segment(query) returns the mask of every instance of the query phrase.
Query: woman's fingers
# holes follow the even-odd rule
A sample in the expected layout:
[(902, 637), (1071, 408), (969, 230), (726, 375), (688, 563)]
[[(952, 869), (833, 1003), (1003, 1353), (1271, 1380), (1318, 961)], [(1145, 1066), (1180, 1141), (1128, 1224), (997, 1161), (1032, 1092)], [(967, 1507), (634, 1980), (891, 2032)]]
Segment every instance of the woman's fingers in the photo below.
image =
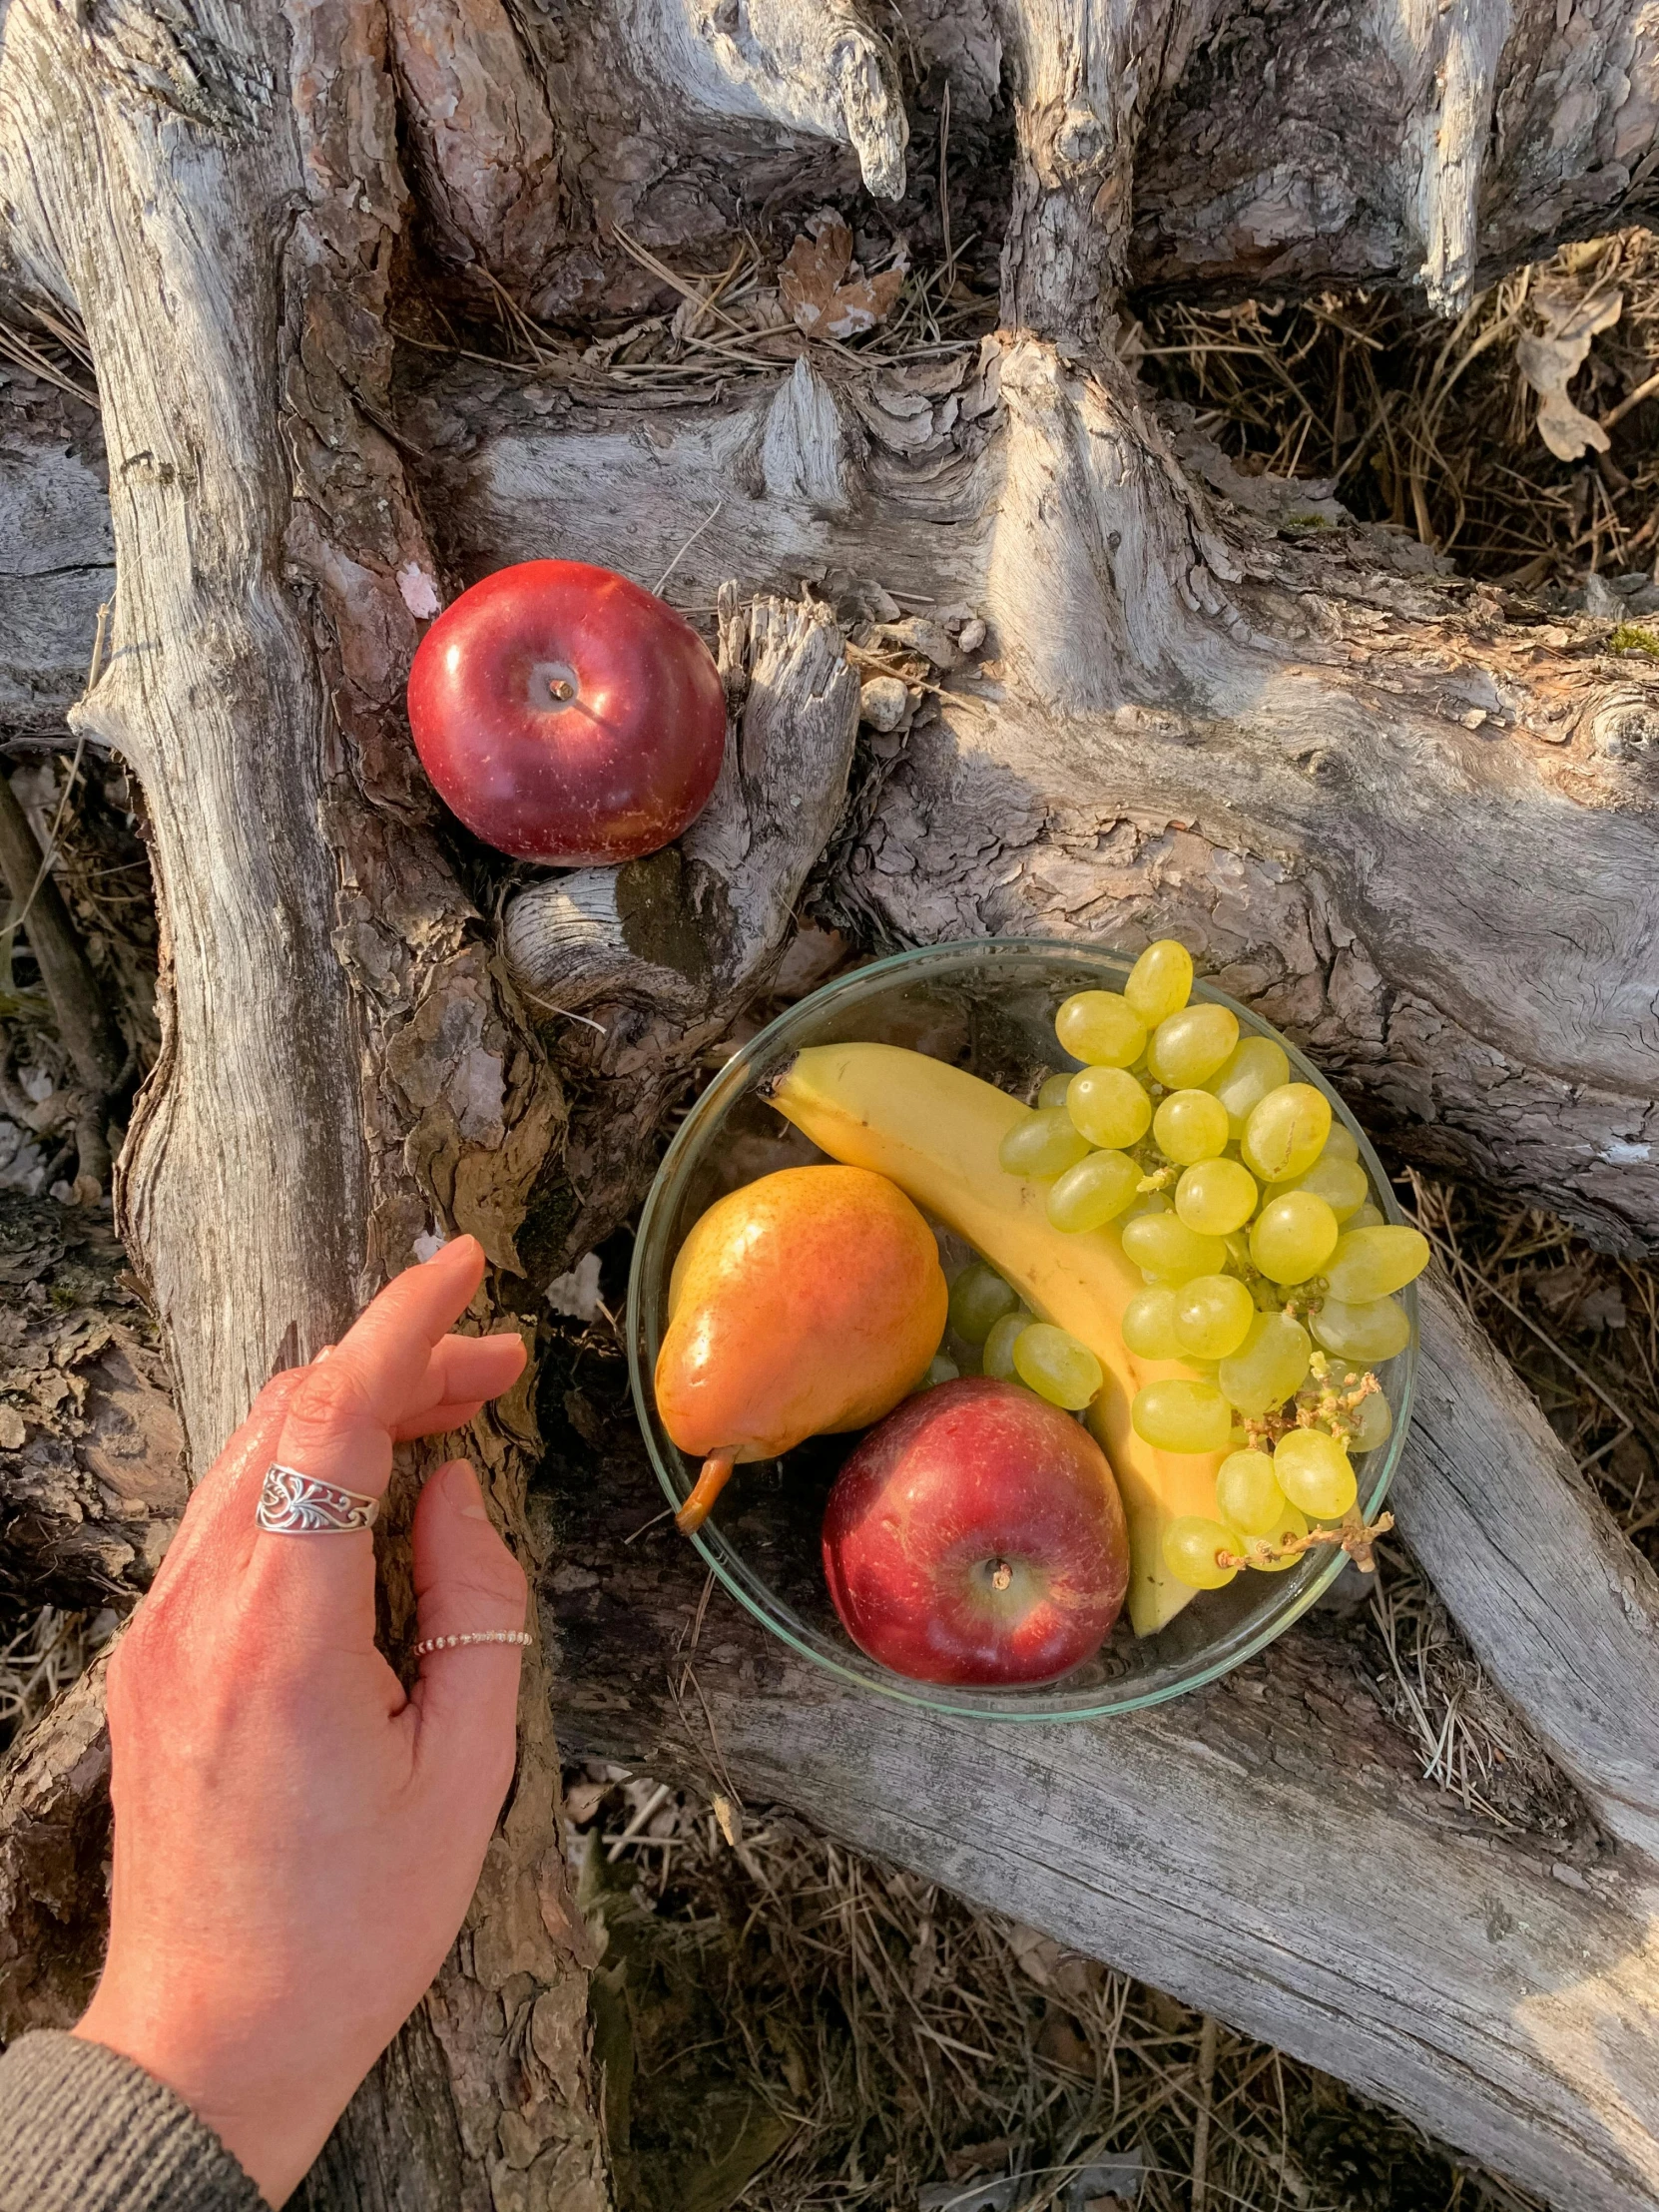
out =
[(152, 1585), (151, 1598), (158, 1596), (204, 1551), (224, 1549), (229, 1557), (245, 1557), (252, 1534), (253, 1502), (275, 1450), (291, 1399), (303, 1377), (304, 1370), (287, 1370), (273, 1378), (259, 1393), (247, 1418), (193, 1490), (181, 1523)]
[[(482, 1396), (506, 1387), (522, 1369), (525, 1354), (516, 1336), (490, 1340), (450, 1340), (445, 1333), (467, 1306), (481, 1278), (485, 1259), (476, 1239), (461, 1238), (442, 1248), (431, 1261), (409, 1269), (384, 1289), (324, 1362), (312, 1365), (288, 1405), (275, 1455), (282, 1464), (317, 1481), (377, 1499), (389, 1481), (393, 1436), (430, 1432), (426, 1422), (446, 1426), (475, 1412)], [(258, 1534), (251, 1571), (257, 1598), (274, 1626), (303, 1640), (322, 1637), (336, 1647), (366, 1651), (372, 1647), (374, 1565), (371, 1538), (365, 1530), (336, 1534)], [(450, 1376), (466, 1395), (452, 1393)]]
[(523, 1371), (526, 1359), (525, 1346), (515, 1332), (483, 1337), (446, 1336), (433, 1350), (425, 1379), (430, 1400), (406, 1406), (404, 1418), (420, 1416), (427, 1410), (427, 1403), (490, 1398), (509, 1388)]
[[(483, 1643), (423, 1654), (419, 1682), (410, 1698), (419, 1731), (416, 1757), (451, 1804), (462, 1800), (475, 1825), (480, 1859), (512, 1774), (521, 1646)], [(412, 1544), (419, 1638), (525, 1628), (528, 1590), (524, 1573), (491, 1523), (474, 1472), (464, 1460), (442, 1466), (426, 1483), (415, 1509)]]
[[(276, 1455), (283, 1463), (312, 1478), (376, 1497), (383, 1492), (390, 1474), (392, 1433), (397, 1423), (431, 1403), (427, 1380), (433, 1354), (476, 1291), (484, 1270), (484, 1255), (475, 1238), (463, 1237), (446, 1244), (430, 1261), (407, 1269), (379, 1294), (324, 1362), (312, 1366), (289, 1405)], [(472, 1396), (473, 1390), (441, 1393)]]
[(390, 1430), (394, 1441), (404, 1441), (465, 1427), (487, 1401), (507, 1390), (523, 1372), (527, 1356), (521, 1340), (510, 1331), (486, 1338), (447, 1337), (434, 1349), (421, 1398)]
[(466, 1427), (487, 1402), (482, 1397), (464, 1400), (450, 1400), (436, 1406), (427, 1413), (413, 1416), (397, 1424), (392, 1433), (395, 1441), (407, 1441)]

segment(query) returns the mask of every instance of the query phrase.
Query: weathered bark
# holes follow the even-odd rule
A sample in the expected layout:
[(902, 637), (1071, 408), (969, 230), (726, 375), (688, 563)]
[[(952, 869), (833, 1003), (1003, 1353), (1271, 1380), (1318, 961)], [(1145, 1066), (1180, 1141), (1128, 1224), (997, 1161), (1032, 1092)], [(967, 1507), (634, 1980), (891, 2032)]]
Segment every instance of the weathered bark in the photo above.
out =
[(1214, 498), (1202, 473), (1246, 493), (1221, 456), (1107, 380), (1072, 371), (1032, 340), (992, 342), (974, 359), (829, 382), (807, 367), (722, 411), (548, 416), (454, 371), (408, 406), (449, 559), (468, 577), (508, 560), (604, 543), (629, 572), (652, 578), (701, 523), (672, 586), (686, 605), (708, 604), (725, 574), (764, 591), (791, 577), (871, 578), (907, 603), (973, 609), (989, 620), (991, 660), (932, 669), (937, 709), (918, 715), (830, 890), (835, 909), (892, 942), (1028, 930), (1135, 941), (1168, 930), (1192, 944), (1219, 981), (1289, 1030), (1416, 1154), (1525, 1194), (1613, 1244), (1650, 1251), (1659, 1232), (1659, 1153), (1650, 952), (1657, 910), (1652, 750), (1659, 680), (1604, 651), (1611, 626), (1580, 623), (1577, 653), (1539, 648), (1490, 589), (1422, 573), (1384, 530), (1305, 527), (1307, 495), (1252, 478), (1252, 511)]
[(1172, 44), (1151, 98), (1138, 169), (1131, 268), (1136, 284), (1174, 291), (1218, 286), (1233, 293), (1336, 282), (1420, 282), (1433, 304), (1461, 308), (1472, 285), (1535, 254), (1539, 235), (1590, 236), (1651, 211), (1659, 188), (1650, 159), (1658, 94), (1654, 24), (1638, 11), (1491, 0), (1446, 9), (1404, 8), (1363, 0), (1333, 8), (1314, 3), (1269, 11), (1194, 7), (1196, 38)]
[(113, 596), (115, 573), (103, 439), (95, 412), (42, 383), (14, 378), (0, 393), (0, 725), (9, 731), (58, 732), (85, 684), (99, 606)]
[(154, 1324), (129, 1283), (124, 1253), (103, 1213), (0, 1192), (0, 1550), (7, 1588), (25, 1600), (73, 1609), (126, 1603), (149, 1584), (189, 1496), (182, 1433)]
[[(393, 447), (375, 427), (390, 348), (380, 324), (391, 246), (406, 212), (380, 18), (345, 6), (97, 17), (86, 28), (44, 2), (10, 9), (0, 79), (0, 174), (17, 284), (80, 313), (96, 365), (111, 465), (118, 585), (111, 661), (78, 717), (134, 766), (146, 794), (166, 942), (164, 1053), (134, 1115), (118, 1196), (174, 1354), (192, 1459), (204, 1466), (272, 1369), (310, 1356), (431, 1222), (477, 1229), (495, 1261), (513, 1266), (512, 1232), (558, 1116), (557, 1092), (493, 978), (489, 943), (427, 833), (400, 733), (386, 727), (433, 575)], [(529, 1661), (518, 1781), (464, 1936), (407, 2037), (341, 2123), (352, 2190), (330, 2200), (441, 2206), (603, 2202), (602, 2155), (586, 2082), (580, 1945), (562, 1902), (556, 1752), (539, 1664)], [(533, 1559), (521, 1498), (533, 1423), (521, 1403), (472, 1438), (509, 1531)], [(425, 2096), (420, 2126), (379, 2125), (401, 2062), (448, 2097)], [(388, 1553), (387, 1600), (395, 1639), (413, 1617), (405, 1550)], [(406, 1530), (407, 1482), (390, 1519)]]
[[(1589, 650), (1539, 652), (1489, 595), (1426, 572), (1383, 533), (1306, 529), (1307, 494), (1240, 479), (1179, 420), (1160, 418), (1111, 349), (1123, 281), (1325, 280), (1335, 206), (1350, 206), (1357, 273), (1460, 298), (1474, 271), (1641, 204), (1654, 168), (1646, 18), (1485, 4), (1408, 24), (1362, 0), (1344, 23), (1203, 7), (909, 1), (913, 59), (948, 80), (974, 160), (1011, 142), (1002, 332), (979, 347), (869, 370), (825, 351), (701, 406), (595, 407), (591, 386), (449, 373), (394, 391), (389, 315), (412, 250), (427, 247), (467, 295), (621, 314), (663, 299), (615, 232), (710, 262), (760, 207), (905, 188), (905, 89), (887, 44), (841, 0), (621, 0), (527, 11), (453, 0), (83, 10), (11, 0), (0, 72), (0, 180), (14, 286), (82, 314), (100, 380), (119, 574), (113, 660), (78, 717), (144, 784), (167, 937), (167, 1038), (123, 1160), (122, 1216), (169, 1337), (194, 1463), (203, 1464), (273, 1366), (306, 1356), (430, 1227), (477, 1230), (509, 1311), (618, 1220), (642, 1184), (660, 1111), (768, 976), (814, 860), (820, 905), (880, 940), (1027, 928), (1185, 937), (1225, 984), (1289, 1027), (1412, 1141), (1643, 1250), (1659, 1235), (1652, 990), (1655, 678)], [(664, 1683), (688, 1560), (666, 1537), (622, 1552), (615, 1513), (649, 1509), (635, 1452), (609, 1458), (603, 1525), (572, 1522), (559, 1575), (524, 1485), (537, 1445), (528, 1389), (472, 1437), (508, 1531), (565, 1607), (567, 1694), (589, 1740), (690, 1767), (707, 1758), (702, 1697), (732, 1769), (818, 1817), (1343, 2070), (1572, 2206), (1636, 2206), (1659, 2189), (1646, 1860), (1659, 1828), (1653, 1740), (1609, 1711), (1652, 1711), (1654, 1591), (1473, 1335), (1449, 1315), (1435, 1328), (1421, 1441), (1400, 1500), (1470, 1639), (1623, 1845), (1550, 1865), (1524, 1842), (1490, 1846), (1409, 1778), (1399, 1745), (1368, 1712), (1329, 1718), (1341, 1665), (1311, 1636), (1173, 1714), (1021, 1741), (849, 1703), (738, 1626)], [(445, 582), (524, 554), (598, 556), (721, 616), (735, 737), (718, 803), (674, 855), (521, 887), (501, 925), (504, 948), (580, 1097), (570, 1123), (499, 949), (462, 888), (399, 718), (408, 655)], [(428, 2003), (359, 2097), (307, 2189), (315, 2205), (597, 2206), (604, 2190), (581, 2027), (584, 1939), (564, 1893), (547, 1675), (527, 1666), (520, 1779), (468, 1928)], [(83, 1904), (98, 1828), (95, 1684), (34, 1734), (0, 1804), (0, 1877), (24, 1914)], [(927, 685), (898, 727), (855, 746), (844, 630)], [(1343, 38), (1394, 72), (1337, 156), (1300, 116), (1341, 114)], [(407, 1632), (404, 1477), (384, 1553), (391, 1644)], [(14, 696), (63, 696), (61, 646), (45, 643), (11, 680)], [(73, 1973), (33, 1992), (12, 1960), (10, 2018), (70, 2004)], [(1230, 77), (1259, 34), (1282, 64)], [(424, 205), (398, 167), (400, 119)]]

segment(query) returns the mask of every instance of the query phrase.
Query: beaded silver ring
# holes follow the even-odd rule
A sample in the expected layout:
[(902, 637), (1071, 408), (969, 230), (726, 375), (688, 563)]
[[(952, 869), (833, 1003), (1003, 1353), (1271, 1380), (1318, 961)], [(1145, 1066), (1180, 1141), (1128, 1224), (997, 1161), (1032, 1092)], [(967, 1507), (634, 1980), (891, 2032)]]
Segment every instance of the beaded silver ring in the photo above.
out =
[(443, 1650), (481, 1644), (501, 1644), (528, 1647), (533, 1639), (528, 1631), (500, 1629), (460, 1633), (423, 1639), (413, 1646), (414, 1655), (418, 1657)]

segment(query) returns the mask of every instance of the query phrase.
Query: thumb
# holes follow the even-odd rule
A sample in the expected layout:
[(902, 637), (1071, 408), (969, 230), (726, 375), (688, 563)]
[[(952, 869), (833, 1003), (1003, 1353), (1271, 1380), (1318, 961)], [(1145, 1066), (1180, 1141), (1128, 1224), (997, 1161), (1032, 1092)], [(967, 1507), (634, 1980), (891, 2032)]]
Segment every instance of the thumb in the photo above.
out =
[[(467, 1461), (449, 1461), (427, 1480), (418, 1500), (411, 1532), (419, 1640), (487, 1631), (520, 1631), (525, 1628), (528, 1588), (523, 1570), (491, 1523), (476, 1476)], [(456, 1787), (491, 1799), (487, 1809), (491, 1824), (511, 1777), (515, 1751), (516, 1711), (522, 1649), (518, 1644), (478, 1643), (425, 1652), (411, 1700), (420, 1716), (420, 1758), (450, 1768)]]

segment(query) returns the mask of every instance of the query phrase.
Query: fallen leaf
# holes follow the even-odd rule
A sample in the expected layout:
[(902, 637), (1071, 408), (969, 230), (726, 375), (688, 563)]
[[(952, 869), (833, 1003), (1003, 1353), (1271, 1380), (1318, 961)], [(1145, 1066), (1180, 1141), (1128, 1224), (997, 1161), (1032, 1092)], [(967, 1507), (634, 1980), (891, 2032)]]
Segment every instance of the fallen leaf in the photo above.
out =
[(1578, 1320), (1582, 1326), (1624, 1330), (1628, 1321), (1627, 1309), (1618, 1290), (1610, 1285), (1599, 1285), (1592, 1288), (1579, 1307)]
[(780, 300), (798, 328), (813, 336), (842, 339), (872, 329), (891, 308), (903, 284), (903, 269), (895, 267), (869, 277), (853, 268), (851, 230), (836, 216), (817, 218), (807, 234), (797, 239), (783, 265), (779, 288)]
[(1622, 292), (1598, 289), (1577, 300), (1562, 294), (1542, 294), (1535, 301), (1546, 322), (1545, 331), (1522, 334), (1516, 341), (1516, 364), (1541, 401), (1536, 425), (1546, 445), (1560, 460), (1577, 460), (1589, 448), (1606, 452), (1611, 442), (1600, 424), (1577, 408), (1567, 395), (1566, 386), (1582, 365), (1595, 334), (1617, 322), (1623, 309)]

